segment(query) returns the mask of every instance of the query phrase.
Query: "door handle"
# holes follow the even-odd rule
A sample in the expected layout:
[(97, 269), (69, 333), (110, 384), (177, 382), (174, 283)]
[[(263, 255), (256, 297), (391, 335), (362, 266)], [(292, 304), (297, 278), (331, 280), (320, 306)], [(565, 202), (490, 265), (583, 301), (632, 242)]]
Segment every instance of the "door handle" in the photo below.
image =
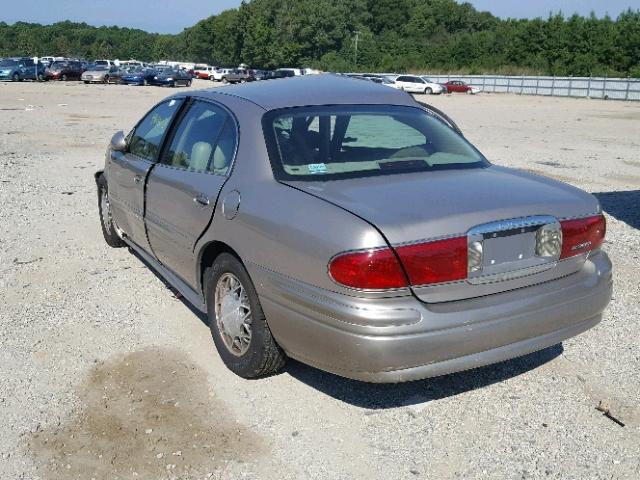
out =
[(208, 206), (210, 202), (209, 198), (205, 195), (201, 194), (199, 194), (194, 197), (194, 202), (202, 206)]
[(135, 175), (133, 178), (134, 182), (137, 183), (141, 183), (143, 180), (142, 176), (138, 175)]

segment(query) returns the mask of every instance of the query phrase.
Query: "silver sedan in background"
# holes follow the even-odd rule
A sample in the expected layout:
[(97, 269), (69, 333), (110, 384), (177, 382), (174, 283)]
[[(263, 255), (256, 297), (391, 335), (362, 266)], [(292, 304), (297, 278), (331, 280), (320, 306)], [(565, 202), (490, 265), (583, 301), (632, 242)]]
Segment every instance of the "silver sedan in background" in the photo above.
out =
[(551, 179), (490, 164), (442, 111), (416, 102), (409, 94), (372, 83), (330, 75), (317, 75), (181, 93), (159, 103), (126, 135), (120, 131), (112, 138), (104, 168), (96, 173), (101, 224), (108, 245), (131, 247), (200, 310), (207, 313), (214, 342), (226, 366), (247, 379), (279, 371), (288, 356), (341, 376), (375, 382), (398, 382), (445, 374), (501, 361), (554, 345), (597, 324), (612, 294), (612, 266), (602, 247), (606, 224), (597, 200), (588, 193)]
[(82, 73), (81, 79), (85, 84), (94, 83), (119, 83), (121, 78), (125, 74), (124, 70), (116, 66), (97, 65)]

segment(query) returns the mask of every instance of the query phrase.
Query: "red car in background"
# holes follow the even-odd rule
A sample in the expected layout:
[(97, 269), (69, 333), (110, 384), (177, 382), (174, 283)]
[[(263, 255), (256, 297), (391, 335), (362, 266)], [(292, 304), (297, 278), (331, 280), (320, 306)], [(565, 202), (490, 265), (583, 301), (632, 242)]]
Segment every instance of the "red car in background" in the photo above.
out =
[(447, 93), (452, 93), (457, 92), (470, 94), (474, 94), (480, 91), (479, 87), (471, 86), (462, 81), (457, 80), (453, 80), (448, 82), (442, 85), (446, 88)]

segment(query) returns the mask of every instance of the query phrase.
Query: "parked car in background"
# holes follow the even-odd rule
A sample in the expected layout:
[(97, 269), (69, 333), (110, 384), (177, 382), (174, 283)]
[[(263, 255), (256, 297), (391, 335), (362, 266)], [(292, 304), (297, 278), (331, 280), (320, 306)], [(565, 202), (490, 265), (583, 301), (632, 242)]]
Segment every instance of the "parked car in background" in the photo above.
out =
[(141, 68), (146, 66), (147, 65), (143, 62), (135, 60), (130, 60), (119, 62), (120, 69), (121, 68), (122, 68), (126, 71), (128, 71), (133, 68)]
[(412, 75), (400, 75), (395, 80), (396, 88), (411, 93), (434, 94), (439, 94), (444, 92), (442, 85), (430, 81), (424, 77)]
[(254, 78), (254, 80), (258, 81), (267, 79), (269, 76), (270, 72), (266, 70), (251, 70), (251, 72)]
[(110, 67), (115, 65), (115, 63), (109, 60), (96, 60), (92, 63), (97, 66)]
[(82, 74), (81, 79), (85, 84), (94, 83), (102, 83), (106, 84), (111, 83), (119, 83), (122, 76), (125, 72), (118, 67), (114, 66), (109, 67), (102, 64), (101, 65), (97, 65), (91, 69), (86, 71)]
[(33, 59), (28, 57), (21, 57), (19, 58), (8, 58), (0, 60), (0, 80), (22, 81), (25, 80), (34, 80), (45, 81), (45, 71), (46, 67), (40, 62), (34, 63)]
[(232, 83), (242, 83), (254, 81), (255, 79), (252, 74), (248, 70), (242, 69), (233, 69), (222, 75), (221, 80), (223, 84)]
[(216, 69), (216, 67), (200, 65), (196, 65), (193, 70), (193, 77), (206, 80), (211, 80), (211, 78)]
[(65, 81), (70, 80), (78, 80), (81, 78), (83, 71), (81, 62), (74, 60), (65, 60), (63, 61), (55, 61), (45, 72), (45, 76), (47, 80), (61, 80)]
[(481, 89), (477, 87), (469, 85), (462, 81), (456, 80), (451, 81), (447, 82), (442, 86), (446, 89), (447, 93), (460, 93), (475, 94), (481, 91)]
[(191, 86), (192, 82), (191, 74), (190, 76), (187, 71), (181, 69), (168, 67), (162, 70), (148, 80), (148, 84), (159, 86), (167, 86), (171, 87), (182, 86)]
[(394, 88), (396, 88), (395, 82), (390, 80), (386, 76), (371, 74), (362, 74), (362, 77), (367, 80), (376, 83), (386, 86)]
[(234, 69), (226, 68), (216, 68), (213, 72), (210, 79), (213, 81), (221, 82), (222, 81), (222, 77), (232, 71)]
[(555, 345), (598, 324), (612, 295), (612, 265), (602, 247), (607, 225), (596, 197), (562, 182), (523, 171), (492, 165), (463, 135), (447, 115), (396, 90), (331, 74), (177, 94), (160, 102), (128, 133), (116, 132), (107, 151), (104, 168), (96, 173), (99, 212), (104, 238), (113, 247), (129, 246), (182, 294), (196, 309), (206, 313), (214, 342), (225, 365), (245, 379), (271, 374), (281, 369), (287, 356), (342, 376), (375, 382), (399, 382), (446, 374), (506, 360)]
[(63, 57), (45, 56), (40, 58), (40, 62), (46, 66), (44, 67), (46, 67), (50, 66), (53, 62), (58, 61), (62, 61), (66, 59)]
[(280, 68), (276, 70), (278, 71), (289, 72), (293, 74), (293, 76), (301, 76), (305, 74), (305, 70), (300, 68)]
[(274, 71), (270, 71), (265, 74), (262, 79), (265, 80), (280, 79), (287, 78), (291, 78), (295, 77), (295, 73), (289, 70), (278, 70)]
[(137, 68), (129, 69), (121, 78), (121, 84), (144, 85), (149, 85), (153, 79), (159, 73), (155, 69), (147, 67)]

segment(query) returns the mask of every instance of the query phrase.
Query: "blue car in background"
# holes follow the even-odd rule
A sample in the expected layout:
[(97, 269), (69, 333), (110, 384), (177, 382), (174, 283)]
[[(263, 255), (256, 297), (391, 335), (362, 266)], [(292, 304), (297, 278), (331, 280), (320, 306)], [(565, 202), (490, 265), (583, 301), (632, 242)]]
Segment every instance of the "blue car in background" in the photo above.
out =
[(36, 64), (32, 58), (26, 57), (20, 58), (8, 58), (0, 60), (0, 80), (21, 81), (26, 79), (44, 81), (45, 79), (45, 68), (43, 64), (39, 62)]
[(143, 85), (147, 85), (152, 83), (153, 78), (159, 74), (155, 69), (149, 68), (138, 68), (129, 70), (126, 74), (121, 77), (121, 84)]

